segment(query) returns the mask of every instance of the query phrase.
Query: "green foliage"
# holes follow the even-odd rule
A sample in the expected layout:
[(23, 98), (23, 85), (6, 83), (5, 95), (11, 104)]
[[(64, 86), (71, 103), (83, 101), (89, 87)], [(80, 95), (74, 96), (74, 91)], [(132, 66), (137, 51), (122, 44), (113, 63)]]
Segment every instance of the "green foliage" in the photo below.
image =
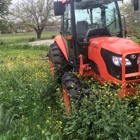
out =
[(52, 38), (53, 40), (56, 36), (57, 35), (52, 35), (51, 39)]
[(31, 37), (33, 38), (29, 38), (29, 42), (35, 41), (35, 37)]
[[(33, 62), (28, 66), (27, 67), (28, 63), (24, 68), (22, 63), (15, 66), (11, 66), (12, 68), (6, 68), (1, 69), (1, 76), (3, 81), (0, 81), (1, 85), (1, 89), (3, 89), (1, 92), (1, 97), (0, 99), (3, 104), (3, 109), (5, 113), (13, 107), (13, 110), (9, 116), (12, 116), (8, 119), (12, 120), (12, 124), (9, 124), (10, 126), (8, 130), (6, 129), (1, 133), (6, 135), (8, 139), (18, 139), (22, 138), (30, 139), (34, 139), (37, 137), (40, 139), (45, 139), (47, 134), (49, 138), (53, 132), (54, 134), (54, 138), (57, 133), (59, 126), (54, 127), (56, 122), (57, 117), (51, 118), (53, 110), (52, 109), (49, 105), (49, 101), (53, 99), (53, 94), (46, 88), (48, 87), (50, 88), (51, 86), (55, 88), (57, 85), (55, 82), (51, 83), (51, 77), (46, 76), (46, 64), (43, 62)], [(3, 120), (3, 124), (5, 124), (7, 120), (5, 120), (7, 119)], [(46, 94), (45, 98), (44, 99), (43, 95)], [(9, 137), (8, 133), (12, 133)], [(2, 75), (6, 73), (6, 76)]]
[(6, 45), (6, 44), (3, 46), (0, 45), (0, 64), (2, 64), (6, 63), (6, 65), (8, 65), (12, 63), (15, 63), (23, 61), (30, 62), (34, 61), (45, 60), (47, 59), (47, 55), (46, 55), (48, 51), (48, 49), (49, 47), (45, 45), (39, 45), (41, 46), (37, 45), (33, 46), (27, 44), (15, 45)]
[(0, 40), (0, 45), (4, 45), (5, 44), (3, 40)]
[(13, 33), (14, 32), (16, 27), (15, 26), (14, 22), (10, 21), (9, 22), (6, 18), (2, 18), (1, 20), (0, 18), (0, 26), (1, 34), (8, 33)]
[(139, 38), (140, 38), (140, 30), (139, 26), (140, 24), (140, 20), (139, 16), (140, 14), (140, 10), (136, 11), (134, 11), (133, 7), (132, 2), (128, 2), (124, 4), (121, 6), (121, 14), (126, 15), (127, 15), (126, 18), (126, 28), (127, 30), (131, 30), (132, 33), (128, 36)]
[(138, 39), (134, 37), (129, 38), (136, 43), (140, 45), (140, 38)]
[(67, 121), (63, 130), (63, 132), (64, 140), (67, 136), (69, 140), (92, 140), (90, 139), (99, 140), (107, 140), (105, 139), (112, 140), (116, 140), (121, 139), (119, 140), (139, 139), (140, 137), (140, 131), (139, 127), (140, 123), (140, 98), (138, 94), (132, 98), (128, 98), (120, 99), (118, 97), (118, 92), (119, 91), (110, 89), (110, 86), (101, 87), (99, 84), (96, 83), (96, 87), (98, 85), (98, 90), (93, 86), (92, 90), (90, 93), (90, 97), (88, 98), (84, 98), (79, 109), (75, 109), (75, 105), (72, 104), (73, 108), (73, 112), (70, 116), (66, 118)]
[[(33, 140), (37, 138), (42, 140), (51, 139), (60, 139), (61, 124), (60, 118), (58, 114), (59, 107), (55, 101), (57, 101), (57, 97), (56, 90), (59, 87), (54, 80), (50, 75), (47, 62), (43, 60), (36, 60), (26, 59), (26, 55), (22, 54), (22, 50), (18, 50), (23, 59), (21, 59), (18, 57), (12, 61), (7, 61), (10, 63), (2, 63), (0, 69), (0, 104), (1, 102), (0, 111), (0, 139), (14, 140), (15, 139), (26, 139)], [(14, 55), (9, 52), (9, 58), (16, 56), (16, 52)], [(40, 54), (40, 50), (36, 49), (36, 53)], [(12, 50), (7, 50), (10, 52)], [(44, 50), (41, 51), (44, 53)]]

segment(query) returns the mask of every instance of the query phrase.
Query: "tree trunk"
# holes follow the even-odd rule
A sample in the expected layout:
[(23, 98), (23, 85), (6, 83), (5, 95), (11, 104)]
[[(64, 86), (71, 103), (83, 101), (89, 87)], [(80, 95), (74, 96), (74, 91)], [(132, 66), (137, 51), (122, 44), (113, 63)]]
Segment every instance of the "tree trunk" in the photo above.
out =
[(37, 39), (41, 39), (41, 33), (43, 32), (37, 32)]
[(44, 28), (43, 27), (40, 29), (34, 28), (34, 30), (35, 30), (37, 35), (37, 39), (41, 39), (41, 35)]

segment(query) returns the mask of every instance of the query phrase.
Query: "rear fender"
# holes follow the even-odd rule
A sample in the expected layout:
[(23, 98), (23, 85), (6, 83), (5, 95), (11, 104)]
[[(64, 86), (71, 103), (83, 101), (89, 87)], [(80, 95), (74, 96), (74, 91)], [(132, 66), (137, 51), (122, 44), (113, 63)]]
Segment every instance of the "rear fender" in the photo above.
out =
[(67, 61), (69, 60), (68, 57), (68, 49), (66, 48), (68, 48), (65, 40), (63, 36), (56, 36), (54, 39), (54, 40), (57, 44), (60, 49), (64, 55)]

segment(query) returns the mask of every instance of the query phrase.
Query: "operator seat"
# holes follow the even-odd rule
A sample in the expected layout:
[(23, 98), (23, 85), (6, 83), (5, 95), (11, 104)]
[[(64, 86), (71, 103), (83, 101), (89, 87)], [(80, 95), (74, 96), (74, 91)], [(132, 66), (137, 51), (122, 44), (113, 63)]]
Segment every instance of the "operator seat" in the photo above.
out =
[(77, 33), (77, 38), (81, 40), (82, 39), (86, 38), (86, 36), (88, 29), (88, 22), (86, 21), (77, 21), (76, 29)]
[(87, 34), (86, 35), (87, 42), (90, 38), (98, 37), (102, 37), (111, 36), (111, 35), (108, 29), (106, 28), (100, 28), (96, 29), (92, 29), (88, 30)]

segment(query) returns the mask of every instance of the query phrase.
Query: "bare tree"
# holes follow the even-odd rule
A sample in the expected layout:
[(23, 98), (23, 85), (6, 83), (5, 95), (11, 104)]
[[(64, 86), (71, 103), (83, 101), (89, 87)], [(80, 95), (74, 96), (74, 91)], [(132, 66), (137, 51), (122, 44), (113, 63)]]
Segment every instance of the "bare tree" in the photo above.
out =
[(22, 21), (23, 24), (34, 29), (36, 32), (38, 40), (41, 36), (42, 32), (46, 25), (54, 24), (55, 19), (53, 13), (53, 0), (23, 0), (21, 1), (20, 1), (15, 4), (12, 12), (16, 20)]

